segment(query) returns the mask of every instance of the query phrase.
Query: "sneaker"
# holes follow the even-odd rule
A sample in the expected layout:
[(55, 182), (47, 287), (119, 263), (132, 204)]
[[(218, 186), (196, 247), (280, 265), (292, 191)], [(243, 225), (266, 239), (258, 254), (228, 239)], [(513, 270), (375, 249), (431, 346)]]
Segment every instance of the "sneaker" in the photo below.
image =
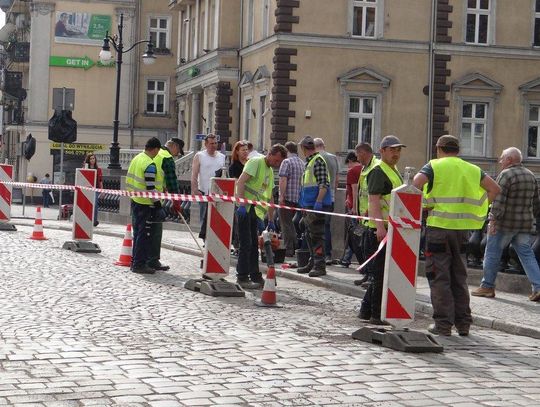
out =
[(480, 287), (470, 293), (472, 296), (490, 298), (494, 298), (495, 296), (495, 290), (494, 288)]
[(153, 269), (157, 271), (166, 271), (170, 269), (170, 266), (161, 264), (159, 261), (154, 263), (149, 263), (148, 266)]
[(342, 261), (344, 260), (339, 260), (339, 265), (344, 268), (349, 268), (349, 267), (351, 263), (350, 262)]
[(363, 275), (365, 276), (362, 279), (354, 280), (353, 283), (355, 286), (361, 286), (368, 281), (369, 277), (368, 275)]
[(153, 274), (157, 271), (156, 270), (146, 265), (144, 265), (140, 266), (131, 268), (131, 270), (133, 273), (142, 274)]
[(536, 302), (540, 301), (540, 291), (535, 291), (537, 292), (534, 292), (530, 295), (528, 297), (530, 301), (532, 301)]
[(446, 336), (451, 336), (451, 329), (443, 329), (438, 327), (434, 324), (432, 324), (428, 327), (427, 331), (435, 335)]
[(313, 270), (307, 275), (310, 277), (320, 277), (326, 275), (326, 270)]
[(251, 281), (254, 283), (259, 284), (259, 286), (263, 286), (265, 282), (264, 277), (263, 279), (262, 275), (259, 275), (251, 279)]
[(237, 278), (237, 284), (244, 289), (258, 289), (260, 288), (260, 284), (247, 280), (238, 280)]
[(333, 265), (333, 259), (329, 257), (328, 256), (325, 260), (326, 265)]

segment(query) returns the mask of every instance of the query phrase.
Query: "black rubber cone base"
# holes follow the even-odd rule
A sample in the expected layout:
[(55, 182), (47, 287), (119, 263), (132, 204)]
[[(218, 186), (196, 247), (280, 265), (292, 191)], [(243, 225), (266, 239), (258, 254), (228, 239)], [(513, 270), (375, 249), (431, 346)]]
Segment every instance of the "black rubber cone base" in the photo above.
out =
[(404, 352), (417, 353), (442, 353), (444, 349), (436, 340), (432, 335), (421, 332), (404, 329), (400, 330), (389, 328), (366, 326), (352, 333), (353, 339), (380, 345), (385, 347)]
[(64, 243), (62, 248), (65, 249), (70, 250), (74, 252), (91, 253), (101, 253), (100, 247), (96, 244), (92, 242), (86, 241), (68, 241)]
[(0, 222), (0, 231), (15, 231), (17, 230), (14, 224), (6, 223), (2, 222), (1, 224)]
[(215, 280), (206, 278), (202, 278), (200, 279), (192, 279), (187, 281), (184, 286), (187, 289), (207, 295), (215, 297), (245, 297), (245, 293), (239, 285), (222, 279)]

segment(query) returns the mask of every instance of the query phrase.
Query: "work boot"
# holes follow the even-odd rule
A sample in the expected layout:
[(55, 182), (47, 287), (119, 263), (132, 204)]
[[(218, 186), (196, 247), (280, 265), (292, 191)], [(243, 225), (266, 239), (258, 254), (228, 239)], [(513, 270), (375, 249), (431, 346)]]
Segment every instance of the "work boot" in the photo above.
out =
[(237, 284), (240, 285), (241, 288), (246, 289), (259, 289), (261, 285), (258, 283), (253, 282), (248, 280), (243, 280), (237, 279)]
[(446, 336), (451, 336), (451, 329), (449, 328), (446, 329), (438, 327), (437, 325), (433, 324), (432, 324), (428, 327), (427, 331), (435, 335)]
[(363, 279), (354, 280), (353, 283), (356, 286), (361, 286), (366, 282), (368, 281), (369, 277), (366, 273), (362, 278)]
[(152, 262), (148, 263), (148, 266), (153, 269), (157, 271), (166, 271), (170, 269), (170, 266), (161, 264), (159, 261), (155, 261), (157, 262)]
[(297, 269), (297, 273), (302, 274), (306, 274), (310, 272), (313, 269), (314, 263), (310, 260), (306, 266), (300, 267)]
[(530, 301), (536, 302), (540, 301), (540, 291), (536, 291), (529, 295), (528, 297)]
[(309, 272), (308, 276), (311, 277), (320, 277), (326, 275), (326, 270), (324, 269), (316, 269)]
[(265, 282), (265, 281), (261, 274), (257, 275), (259, 276), (251, 277), (251, 281), (256, 284), (259, 284), (259, 286), (263, 286)]
[(460, 337), (461, 336), (469, 336), (470, 326), (466, 325), (462, 326), (463, 325), (456, 325), (456, 329)]
[(470, 293), (472, 296), (490, 298), (494, 298), (495, 296), (495, 290), (494, 288), (480, 287)]
[(146, 265), (143, 265), (139, 266), (131, 268), (131, 271), (138, 274), (154, 274), (155, 272), (156, 271), (152, 268)]

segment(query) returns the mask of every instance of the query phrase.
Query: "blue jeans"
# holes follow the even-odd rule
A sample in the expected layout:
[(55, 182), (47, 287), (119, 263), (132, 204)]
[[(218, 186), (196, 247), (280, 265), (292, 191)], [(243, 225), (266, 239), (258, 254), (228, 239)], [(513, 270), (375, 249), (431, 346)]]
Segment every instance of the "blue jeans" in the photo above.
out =
[(495, 235), (488, 234), (483, 266), (484, 273), (481, 286), (487, 288), (494, 288), (496, 278), (499, 268), (501, 256), (504, 248), (511, 242), (517, 254), (528, 278), (531, 283), (534, 292), (540, 291), (540, 268), (531, 247), (530, 238), (530, 234), (526, 233), (498, 231)]

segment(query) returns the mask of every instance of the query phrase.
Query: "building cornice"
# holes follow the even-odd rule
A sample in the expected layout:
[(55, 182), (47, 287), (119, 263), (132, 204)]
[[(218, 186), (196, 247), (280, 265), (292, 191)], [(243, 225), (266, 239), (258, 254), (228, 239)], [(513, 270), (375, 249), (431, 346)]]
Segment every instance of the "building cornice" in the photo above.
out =
[(511, 59), (540, 59), (540, 50), (533, 48), (517, 47), (495, 46), (479, 46), (459, 44), (436, 44), (434, 49), (436, 53), (444, 53), (454, 55), (459, 55), (475, 57), (484, 57), (499, 58), (503, 57)]
[(192, 92), (197, 88), (203, 89), (211, 85), (216, 84), (221, 81), (238, 81), (238, 74), (239, 70), (236, 68), (219, 68), (212, 71), (210, 71), (189, 81), (182, 82), (176, 86), (176, 95), (183, 95)]

